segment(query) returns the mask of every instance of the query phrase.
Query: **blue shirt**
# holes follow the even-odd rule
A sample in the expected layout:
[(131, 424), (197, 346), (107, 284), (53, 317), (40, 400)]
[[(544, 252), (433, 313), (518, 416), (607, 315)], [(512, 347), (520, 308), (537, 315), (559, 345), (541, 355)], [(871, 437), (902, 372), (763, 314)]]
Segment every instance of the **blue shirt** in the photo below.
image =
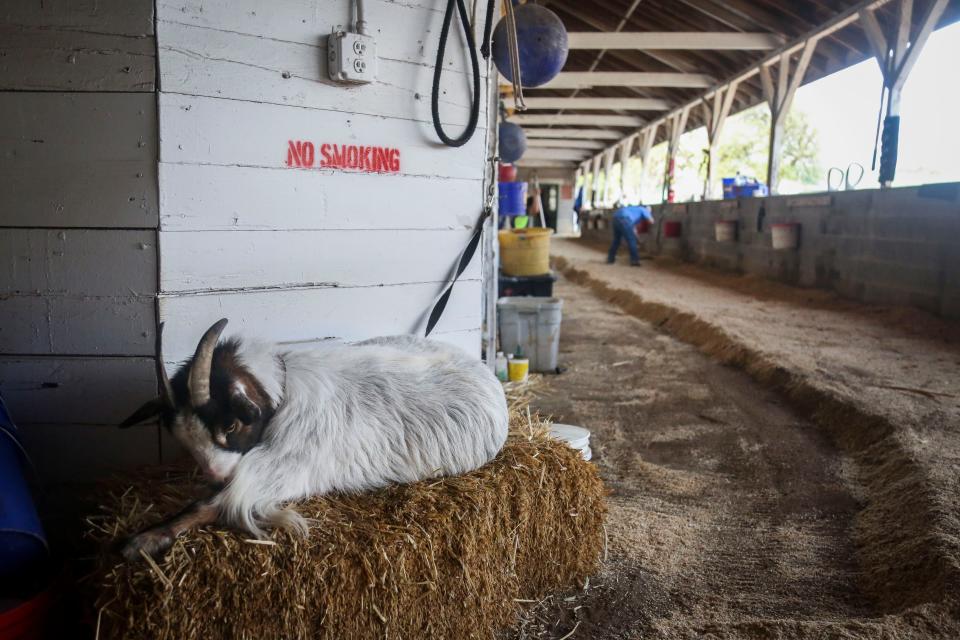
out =
[(641, 219), (645, 218), (651, 222), (655, 221), (654, 220), (651, 209), (644, 206), (639, 205), (635, 206), (625, 206), (618, 209), (614, 212), (614, 217), (628, 220), (631, 225), (636, 225)]

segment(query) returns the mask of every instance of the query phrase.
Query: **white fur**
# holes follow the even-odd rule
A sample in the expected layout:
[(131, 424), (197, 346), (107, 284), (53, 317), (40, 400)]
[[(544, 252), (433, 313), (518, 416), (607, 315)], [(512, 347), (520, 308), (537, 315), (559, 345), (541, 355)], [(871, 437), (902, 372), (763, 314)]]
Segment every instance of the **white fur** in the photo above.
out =
[(305, 351), (288, 351), (260, 343), (240, 344), (239, 359), (277, 402), (277, 410), (267, 427), (262, 442), (232, 463), (227, 485), (216, 501), (224, 520), (259, 536), (267, 525), (306, 531), (306, 520), (281, 505), (291, 500), (334, 492), (357, 492), (394, 483), (408, 483), (440, 475), (462, 474), (486, 464), (499, 452), (507, 436), (508, 414), (502, 386), (484, 364), (454, 346), (408, 336), (373, 339), (356, 345), (328, 344)]

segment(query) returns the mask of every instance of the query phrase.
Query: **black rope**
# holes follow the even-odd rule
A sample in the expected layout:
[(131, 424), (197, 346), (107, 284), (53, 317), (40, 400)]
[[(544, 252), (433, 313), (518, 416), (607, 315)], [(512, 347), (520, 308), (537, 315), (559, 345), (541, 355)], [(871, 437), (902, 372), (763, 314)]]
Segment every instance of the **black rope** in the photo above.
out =
[[(436, 63), (433, 78), (431, 108), (434, 128), (441, 141), (446, 145), (452, 147), (460, 147), (470, 140), (476, 129), (479, 117), (480, 95), (480, 74), (478, 57), (472, 31), (463, 0), (448, 0), (440, 37)], [(454, 3), (456, 5), (469, 50), (473, 77), (473, 92), (468, 123), (462, 134), (456, 138), (452, 138), (444, 131), (440, 120), (439, 109), (440, 82), (443, 70), (443, 60), (453, 14)], [(483, 46), (481, 50), (485, 59), (489, 57), (489, 43), (493, 12), (494, 0), (488, 0)]]
[(485, 208), (478, 219), (472, 235), (460, 259), (454, 276), (444, 292), (436, 302), (430, 314), (425, 331), (425, 337), (429, 336), (440, 319), (457, 280), (471, 262), (479, 243), (485, 221), (492, 213), (491, 208)]

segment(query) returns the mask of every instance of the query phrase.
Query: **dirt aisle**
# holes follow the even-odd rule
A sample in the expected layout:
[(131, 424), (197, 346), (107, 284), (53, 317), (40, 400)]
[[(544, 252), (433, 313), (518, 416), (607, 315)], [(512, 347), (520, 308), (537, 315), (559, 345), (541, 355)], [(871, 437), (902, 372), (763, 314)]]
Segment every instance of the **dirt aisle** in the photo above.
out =
[(522, 632), (528, 637), (561, 637), (578, 623), (576, 638), (825, 637), (878, 637), (880, 630), (867, 621), (872, 611), (858, 591), (850, 527), (858, 505), (856, 487), (842, 458), (813, 426), (787, 411), (773, 394), (760, 388), (744, 374), (716, 363), (692, 348), (617, 310), (583, 288), (561, 280), (556, 293), (565, 300), (561, 347), (566, 374), (547, 377), (534, 405), (559, 421), (590, 427), (595, 460), (612, 491), (608, 526), (610, 563), (606, 572), (584, 594), (537, 608)]

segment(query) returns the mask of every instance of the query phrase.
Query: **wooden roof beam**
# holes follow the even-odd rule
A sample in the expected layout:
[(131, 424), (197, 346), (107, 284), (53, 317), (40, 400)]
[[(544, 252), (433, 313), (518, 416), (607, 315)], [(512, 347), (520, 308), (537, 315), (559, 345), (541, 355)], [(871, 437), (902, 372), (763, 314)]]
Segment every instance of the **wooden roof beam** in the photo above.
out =
[(570, 49), (653, 50), (771, 50), (783, 45), (785, 41), (781, 35), (768, 33), (713, 32), (576, 32), (568, 34), (568, 44)]
[(510, 117), (510, 121), (519, 125), (568, 125), (630, 127), (634, 128), (642, 126), (646, 123), (645, 119), (633, 116), (623, 115), (566, 114), (516, 114)]
[(594, 150), (601, 149), (607, 146), (604, 142), (597, 140), (574, 138), (565, 139), (561, 138), (533, 138), (527, 140), (527, 148), (556, 148), (579, 149), (587, 149)]
[(524, 127), (524, 132), (528, 140), (536, 138), (568, 138), (573, 137), (592, 140), (618, 140), (623, 137), (623, 133), (619, 131), (606, 129), (554, 129), (532, 128)]
[(561, 72), (551, 81), (543, 86), (547, 88), (582, 88), (600, 86), (651, 87), (708, 88), (716, 82), (713, 78), (705, 74), (683, 73), (639, 72), (624, 71), (620, 72)]
[(615, 98), (593, 97), (530, 97), (524, 99), (528, 110), (561, 109), (588, 110), (613, 110), (636, 111), (662, 111), (672, 108), (672, 104), (666, 100), (647, 98)]

